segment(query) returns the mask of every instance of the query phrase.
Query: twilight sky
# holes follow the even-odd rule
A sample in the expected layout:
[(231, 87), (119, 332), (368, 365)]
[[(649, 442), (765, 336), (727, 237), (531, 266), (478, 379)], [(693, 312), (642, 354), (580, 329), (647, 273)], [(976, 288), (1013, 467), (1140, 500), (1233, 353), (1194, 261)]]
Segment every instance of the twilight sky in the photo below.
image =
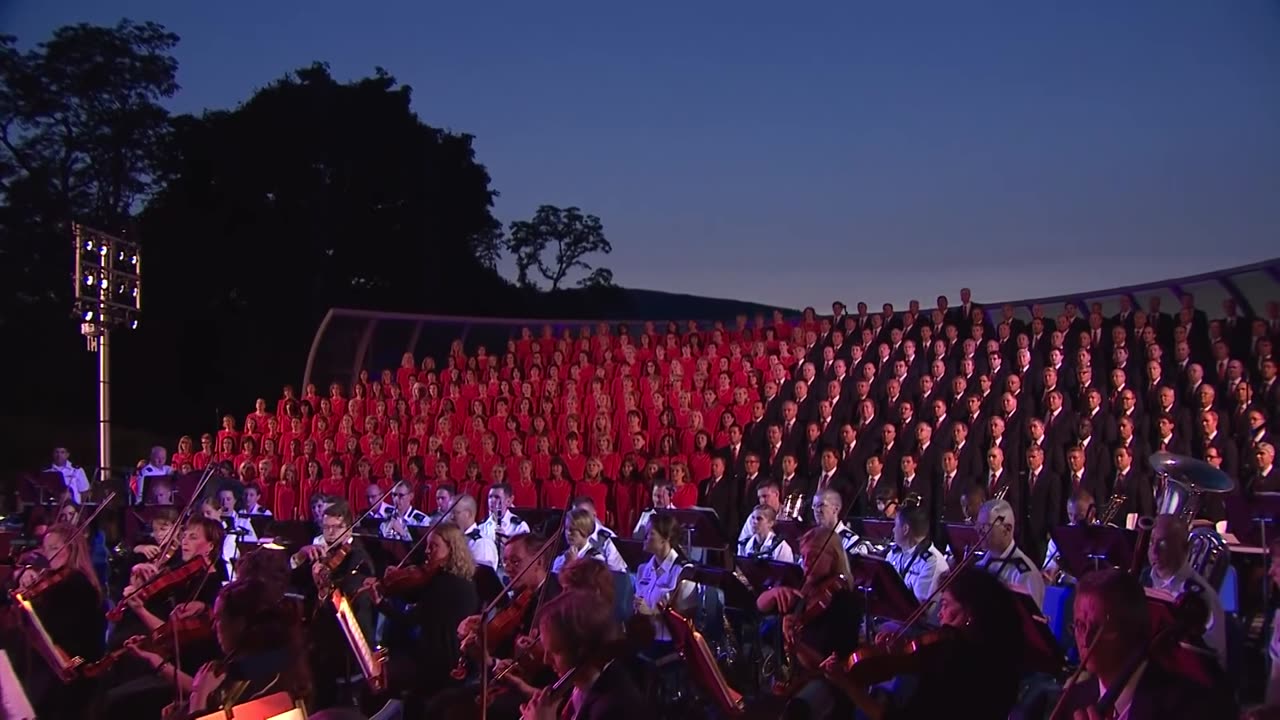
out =
[(605, 262), (622, 285), (825, 309), (832, 298), (901, 304), (972, 286), (977, 300), (992, 301), (1104, 287), (1214, 269), (1280, 255), (1280, 3), (1275, 0), (1079, 0), (915, 0), (887, 3), (686, 2), (682, 3), (343, 1), (8, 0), (0, 3), (0, 28), (28, 46), (66, 23), (157, 20), (181, 36), (178, 112), (231, 107), (285, 72), (323, 59), (342, 80), (384, 68), (414, 88), (415, 110), (430, 124), (471, 133), (501, 195), (496, 213), (503, 222), (527, 217), (538, 204), (575, 205), (600, 216), (616, 250)]

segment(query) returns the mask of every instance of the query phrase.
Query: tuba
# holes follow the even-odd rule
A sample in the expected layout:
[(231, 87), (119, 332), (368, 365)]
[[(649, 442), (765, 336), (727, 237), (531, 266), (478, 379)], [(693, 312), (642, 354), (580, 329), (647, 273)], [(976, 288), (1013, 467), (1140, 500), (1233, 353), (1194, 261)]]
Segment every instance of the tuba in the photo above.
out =
[(1219, 494), (1229, 492), (1235, 488), (1236, 482), (1223, 471), (1203, 461), (1158, 451), (1151, 456), (1150, 461), (1159, 481), (1158, 493), (1156, 499), (1156, 513), (1179, 516), (1189, 527), (1194, 521), (1199, 508), (1201, 496), (1207, 493)]

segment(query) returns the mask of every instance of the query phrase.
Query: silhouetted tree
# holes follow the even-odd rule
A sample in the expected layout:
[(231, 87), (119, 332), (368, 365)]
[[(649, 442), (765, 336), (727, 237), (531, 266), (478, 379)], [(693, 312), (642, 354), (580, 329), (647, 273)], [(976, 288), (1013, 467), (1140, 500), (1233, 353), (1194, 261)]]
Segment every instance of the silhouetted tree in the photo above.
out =
[(49, 39), (23, 54), (12, 36), (0, 36), (0, 196), (0, 284), (6, 288), (6, 303), (64, 302), (69, 285), (64, 281), (71, 261), (66, 221), (81, 220), (110, 231), (124, 231), (132, 214), (162, 180), (158, 172), (166, 147), (169, 115), (160, 102), (177, 92), (176, 61), (170, 53), (179, 37), (157, 24), (122, 20), (112, 28), (80, 24), (58, 28)]
[[(529, 221), (512, 221), (505, 247), (515, 255), (519, 285), (526, 287), (537, 286), (530, 278), (530, 269), (536, 269), (550, 284), (550, 291), (559, 290), (562, 282), (577, 267), (588, 274), (577, 284), (582, 287), (606, 287), (612, 285), (612, 272), (605, 268), (595, 268), (583, 258), (594, 253), (609, 254), (613, 248), (605, 236), (601, 220), (596, 216), (582, 213), (578, 207), (561, 208), (542, 204)], [(554, 243), (554, 257), (546, 258), (547, 252)]]

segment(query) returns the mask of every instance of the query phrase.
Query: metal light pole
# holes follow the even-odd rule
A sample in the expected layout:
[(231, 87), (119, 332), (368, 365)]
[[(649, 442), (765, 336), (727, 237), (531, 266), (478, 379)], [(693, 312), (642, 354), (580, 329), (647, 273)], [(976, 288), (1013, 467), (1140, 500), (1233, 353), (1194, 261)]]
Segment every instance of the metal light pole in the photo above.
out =
[(140, 248), (137, 242), (110, 235), (78, 224), (72, 224), (75, 247), (74, 315), (80, 322), (80, 332), (86, 339), (87, 349), (98, 355), (98, 472), (110, 476), (111, 460), (110, 407), (110, 332), (115, 329), (133, 329), (137, 327), (141, 306), (141, 261)]

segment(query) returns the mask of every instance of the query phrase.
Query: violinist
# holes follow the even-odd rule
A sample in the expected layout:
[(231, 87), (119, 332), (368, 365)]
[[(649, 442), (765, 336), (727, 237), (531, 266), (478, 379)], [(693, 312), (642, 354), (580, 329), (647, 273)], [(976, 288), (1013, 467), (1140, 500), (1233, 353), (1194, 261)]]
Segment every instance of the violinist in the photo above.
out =
[(149, 562), (135, 566), (131, 572), (131, 581), (122, 594), (121, 605), (125, 616), (112, 628), (108, 644), (112, 649), (129, 648), (133, 661), (118, 663), (99, 685), (105, 696), (95, 703), (103, 718), (130, 717), (158, 717), (162, 709), (173, 700), (175, 679), (184, 673), (190, 676), (205, 662), (217, 656), (217, 648), (211, 637), (199, 636), (182, 642), (177, 665), (171, 659), (158, 663), (138, 652), (141, 640), (173, 618), (197, 617), (211, 609), (227, 574), (218, 555), (223, 539), (222, 524), (201, 515), (190, 519), (178, 540), (178, 550), (170, 561), (162, 566)]
[(1014, 537), (1016, 520), (1011, 506), (1006, 500), (990, 500), (983, 504), (977, 518), (976, 528), (984, 542), (979, 549), (985, 551), (984, 555), (975, 563), (975, 567), (982, 568), (995, 575), (1008, 586), (1017, 587), (1027, 592), (1039, 608), (1043, 605), (1045, 589), (1044, 580), (1037, 565), (1015, 545)]
[(161, 547), (166, 544), (177, 523), (179, 515), (177, 508), (165, 507), (153, 511), (150, 524), (150, 536), (143, 539), (132, 548), (132, 552), (141, 557), (145, 562), (154, 560), (161, 554)]
[(563, 532), (567, 549), (552, 563), (552, 572), (557, 573), (567, 562), (580, 558), (593, 559), (604, 563), (614, 572), (626, 572), (627, 566), (612, 541), (595, 539), (596, 521), (592, 512), (583, 508), (575, 508), (565, 515)]
[(672, 514), (660, 513), (651, 517), (645, 537), (644, 550), (651, 554), (651, 560), (641, 565), (638, 570), (635, 584), (634, 609), (636, 614), (647, 617), (652, 623), (655, 633), (655, 646), (649, 654), (653, 659), (669, 654), (673, 646), (670, 630), (660, 613), (663, 606), (668, 606), (683, 614), (688, 612), (696, 602), (694, 583), (680, 578), (686, 564), (679, 543), (680, 525)]
[(464, 536), (456, 524), (447, 522), (434, 527), (427, 543), (421, 585), (412, 589), (405, 599), (409, 605), (393, 604), (383, 593), (380, 585), (371, 578), (363, 581), (379, 610), (391, 620), (415, 627), (414, 636), (402, 653), (394, 649), (391, 655), (390, 683), (393, 690), (398, 688), (413, 693), (419, 702), (454, 684), (450, 672), (458, 665), (459, 653), (457, 630), (464, 619), (478, 612), (480, 604), (473, 580), (476, 567)]
[[(283, 691), (295, 700), (306, 700), (310, 693), (310, 677), (303, 655), (305, 648), (301, 624), (294, 605), (283, 602), (278, 588), (252, 577), (243, 577), (224, 587), (217, 597), (212, 614), (214, 632), (221, 654), (220, 659), (205, 663), (192, 677), (180, 672), (178, 676), (186, 701), (171, 717), (186, 718), (224, 711), (232, 706)], [(147, 659), (154, 661), (162, 659), (153, 656)]]
[(756, 600), (760, 613), (781, 615), (784, 645), (798, 667), (793, 667), (793, 676), (799, 689), (787, 704), (783, 718), (828, 718), (840, 709), (841, 699), (831, 684), (816, 675), (823, 658), (832, 655), (845, 659), (856, 648), (863, 610), (862, 600), (852, 589), (850, 579), (852, 575), (847, 557), (833, 529), (818, 527), (807, 532), (800, 540), (801, 563), (805, 569), (804, 583), (800, 589), (778, 586), (765, 591)]
[(1216, 653), (1220, 664), (1225, 667), (1227, 655), (1227, 635), (1225, 614), (1218, 594), (1208, 581), (1193, 569), (1188, 562), (1189, 546), (1189, 529), (1179, 516), (1164, 514), (1156, 517), (1151, 533), (1148, 551), (1149, 568), (1140, 577), (1143, 586), (1166, 593), (1174, 599), (1195, 587), (1208, 607), (1209, 615), (1205, 625), (1204, 643)]
[(637, 688), (626, 669), (626, 664), (615, 658), (622, 639), (621, 628), (609, 607), (594, 592), (575, 591), (562, 594), (549, 602), (538, 612), (538, 627), (548, 661), (563, 682), (558, 681), (555, 686), (537, 691), (522, 707), (522, 720), (648, 720), (655, 716), (645, 697)]
[(335, 610), (330, 601), (330, 590), (339, 589), (351, 604), (365, 638), (373, 638), (374, 618), (372, 603), (367, 594), (358, 592), (365, 580), (373, 575), (372, 564), (363, 546), (350, 534), (352, 519), (347, 502), (339, 500), (324, 508), (321, 523), (321, 543), (304, 546), (292, 556), (290, 563), (294, 569), (292, 585), (306, 596), (314, 598), (317, 614), (312, 623), (308, 653), (311, 663), (311, 673), (315, 681), (315, 708), (320, 709), (338, 704), (337, 679), (351, 677), (356, 664), (345, 636), (335, 616)]
[[(1153, 635), (1148, 601), (1138, 580), (1120, 570), (1106, 569), (1093, 572), (1081, 578), (1076, 590), (1072, 631), (1090, 677), (1078, 681), (1066, 689), (1060, 710), (1054, 720), (1092, 720), (1099, 717), (1112, 717), (1124, 720), (1227, 720), (1238, 717), (1229, 692), (1207, 692), (1199, 685), (1180, 679), (1165, 668), (1158, 657), (1145, 658)], [(1118, 683), (1124, 688), (1115, 698), (1112, 714), (1100, 712), (1096, 705)]]
[[(1006, 720), (1018, 697), (1022, 658), (1021, 627), (1012, 595), (995, 576), (976, 569), (962, 569), (951, 581), (939, 599), (940, 630), (916, 639), (915, 648), (887, 648), (887, 652), (865, 653), (867, 657), (850, 666), (833, 657), (822, 662), (825, 675), (858, 705), (863, 714), (874, 714), (885, 720), (925, 720), (952, 716), (986, 720)], [(865, 688), (894, 679), (898, 686), (892, 698), (873, 697)]]
[[(59, 523), (50, 527), (42, 538), (39, 556), (47, 567), (38, 570), (33, 567), (20, 570), (16, 580), (16, 589), (29, 599), (33, 610), (55, 645), (69, 657), (81, 657), (87, 663), (102, 657), (105, 628), (103, 609), (103, 590), (91, 565), (87, 543), (71, 525)], [(17, 663), (28, 695), (40, 717), (72, 717), (90, 695), (81, 682), (65, 688), (40, 655), (24, 650), (9, 653)], [(29, 658), (30, 662), (23, 671), (21, 662)]]

